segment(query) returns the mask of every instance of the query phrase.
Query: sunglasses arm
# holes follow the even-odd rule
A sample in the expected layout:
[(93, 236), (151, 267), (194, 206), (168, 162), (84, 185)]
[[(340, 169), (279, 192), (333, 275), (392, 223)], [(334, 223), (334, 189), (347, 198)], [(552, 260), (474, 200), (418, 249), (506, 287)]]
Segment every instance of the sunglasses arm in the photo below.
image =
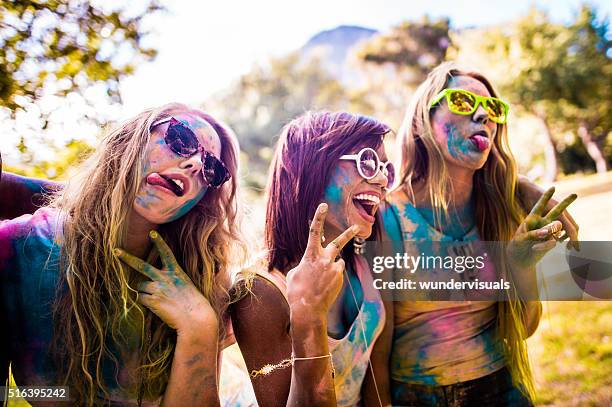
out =
[(430, 105), (430, 109), (431, 108), (441, 101), (441, 99), (448, 93), (446, 92), (450, 89), (444, 89), (435, 96)]
[(357, 160), (359, 157), (359, 155), (343, 155), (338, 159), (345, 160)]

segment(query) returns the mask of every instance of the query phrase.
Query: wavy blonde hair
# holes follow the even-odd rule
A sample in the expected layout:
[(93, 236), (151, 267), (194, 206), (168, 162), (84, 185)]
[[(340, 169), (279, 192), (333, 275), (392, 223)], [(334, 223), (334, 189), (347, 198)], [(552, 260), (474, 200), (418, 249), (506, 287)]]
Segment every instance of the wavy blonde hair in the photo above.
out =
[(136, 302), (136, 291), (130, 287), (133, 273), (112, 255), (112, 249), (125, 246), (129, 219), (137, 192), (143, 183), (147, 144), (151, 136), (150, 129), (154, 122), (179, 113), (188, 113), (206, 120), (219, 135), (222, 147), (221, 159), (232, 175), (232, 179), (218, 189), (209, 188), (204, 197), (184, 216), (160, 227), (159, 232), (170, 247), (187, 274), (221, 316), (227, 304), (228, 272), (233, 259), (244, 259), (244, 247), (237, 224), (238, 211), (238, 144), (235, 136), (229, 128), (205, 113), (181, 104), (169, 104), (159, 108), (146, 110), (110, 131), (90, 158), (82, 164), (77, 176), (71, 179), (50, 205), (60, 210), (63, 221), (60, 280), (53, 310), (55, 329), (53, 349), (56, 358), (64, 368), (61, 373), (66, 384), (70, 385), (72, 398), (81, 404), (93, 404), (98, 396), (108, 397), (107, 385), (102, 378), (103, 360), (113, 361), (116, 372), (120, 362), (112, 351), (129, 349), (128, 340), (134, 349), (134, 335), (147, 336), (148, 341), (140, 340), (141, 353), (139, 397), (153, 398), (162, 395), (168, 381), (176, 339), (174, 331)]
[[(404, 188), (407, 195), (414, 198), (413, 186), (427, 189), (434, 213), (435, 222), (439, 227), (442, 214), (448, 215), (452, 184), (440, 181), (447, 179), (449, 175), (443, 154), (434, 137), (431, 122), (430, 105), (435, 96), (448, 86), (449, 79), (459, 75), (470, 76), (484, 84), (493, 97), (499, 96), (490, 81), (480, 73), (462, 69), (453, 62), (445, 62), (434, 69), (416, 91), (407, 109), (398, 137), (401, 151), (400, 188)], [(474, 177), (475, 219), (481, 239), (488, 241), (510, 241), (525, 214), (517, 198), (517, 166), (508, 144), (506, 124), (497, 124), (497, 131), (490, 154), (482, 169), (477, 170)], [(506, 302), (498, 302), (497, 332), (502, 341), (507, 362), (513, 381), (525, 395), (534, 400), (535, 390), (526, 347), (525, 305), (513, 291)], [(500, 274), (511, 282), (513, 278), (507, 269), (502, 252), (497, 255), (496, 267)]]

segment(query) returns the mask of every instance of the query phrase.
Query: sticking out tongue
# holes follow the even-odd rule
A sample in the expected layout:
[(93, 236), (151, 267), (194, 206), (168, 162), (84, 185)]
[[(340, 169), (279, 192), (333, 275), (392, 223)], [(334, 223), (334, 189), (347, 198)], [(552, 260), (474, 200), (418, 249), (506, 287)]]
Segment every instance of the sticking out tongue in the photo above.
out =
[(490, 145), (490, 141), (488, 137), (481, 135), (477, 134), (472, 136), (471, 135), (470, 139), (475, 145), (478, 149), (480, 151), (485, 151)]
[(171, 192), (177, 195), (176, 186), (173, 182), (164, 177), (157, 173), (152, 173), (146, 177), (147, 183), (151, 185), (157, 185), (167, 189)]

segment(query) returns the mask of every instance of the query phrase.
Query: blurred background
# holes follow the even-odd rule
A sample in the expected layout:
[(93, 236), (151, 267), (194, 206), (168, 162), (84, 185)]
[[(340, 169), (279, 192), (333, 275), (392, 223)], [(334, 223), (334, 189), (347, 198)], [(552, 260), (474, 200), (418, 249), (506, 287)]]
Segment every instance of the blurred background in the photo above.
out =
[[(28, 176), (60, 180), (68, 179), (76, 166), (95, 147), (105, 128), (146, 108), (174, 101), (197, 105), (226, 122), (236, 131), (242, 148), (242, 185), (251, 209), (247, 226), (257, 235), (263, 222), (262, 200), (269, 163), (280, 128), (292, 118), (309, 109), (345, 110), (377, 117), (397, 130), (412, 92), (434, 66), (449, 59), (484, 72), (510, 104), (509, 139), (522, 173), (543, 186), (557, 185), (558, 198), (575, 191), (580, 199), (569, 208), (580, 225), (581, 240), (610, 240), (612, 204), (612, 59), (609, 1), (440, 1), (434, 2), (368, 1), (250, 2), (228, 1), (209, 5), (205, 2), (142, 0), (127, 2), (107, 0), (4, 1), (0, 4), (0, 142), (4, 170)], [(611, 405), (612, 397), (612, 306), (610, 302), (547, 302), (540, 328), (529, 342), (539, 393), (538, 405)], [(392, 158), (398, 158), (397, 149), (389, 148)]]

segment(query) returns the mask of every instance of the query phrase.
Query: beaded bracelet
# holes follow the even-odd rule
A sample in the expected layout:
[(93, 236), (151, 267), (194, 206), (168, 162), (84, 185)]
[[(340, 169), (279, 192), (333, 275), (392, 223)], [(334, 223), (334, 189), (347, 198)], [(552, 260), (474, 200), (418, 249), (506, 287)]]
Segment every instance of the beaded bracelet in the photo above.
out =
[(282, 361), (276, 364), (268, 364), (264, 365), (261, 369), (251, 371), (250, 376), (254, 378), (267, 375), (278, 369), (283, 369), (293, 365), (295, 361), (304, 360), (310, 360), (326, 358), (330, 357), (332, 372), (332, 378), (335, 377), (335, 370), (331, 353), (321, 356), (309, 357), (296, 357), (292, 355), (291, 358), (282, 360)]

